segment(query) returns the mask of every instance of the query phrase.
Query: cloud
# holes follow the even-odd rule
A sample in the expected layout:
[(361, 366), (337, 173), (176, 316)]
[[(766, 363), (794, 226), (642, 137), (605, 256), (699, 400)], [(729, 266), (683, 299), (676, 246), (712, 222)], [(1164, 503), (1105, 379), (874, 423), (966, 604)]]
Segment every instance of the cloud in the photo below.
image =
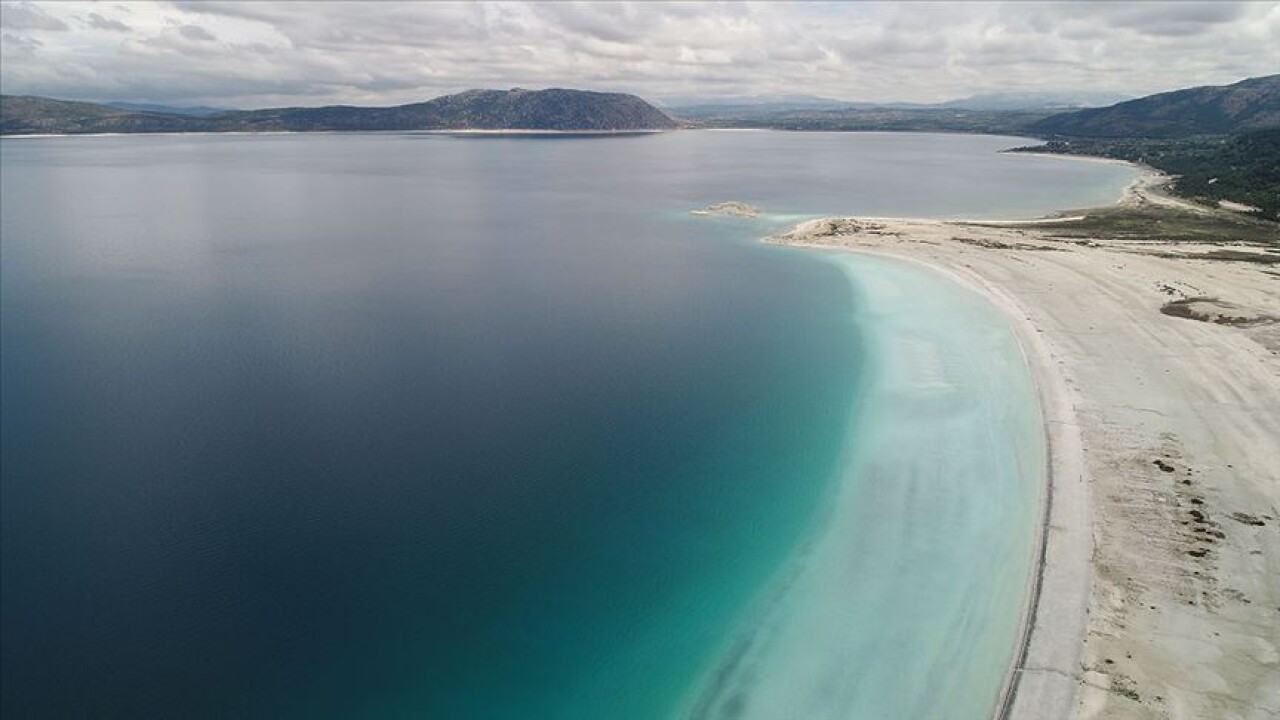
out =
[(44, 44), (37, 39), (17, 33), (7, 33), (0, 34), (0, 40), (8, 46), (12, 46), (15, 53), (29, 55)]
[(184, 37), (191, 40), (205, 42), (216, 42), (217, 38), (208, 30), (198, 25), (183, 25), (179, 27), (180, 34)]
[(47, 14), (31, 3), (7, 3), (0, 3), (0, 25), (6, 29), (19, 30), (65, 31), (69, 29), (68, 25), (63, 21)]
[(759, 3), (465, 3), (172, 1), (123, 5), (72, 2), (3, 4), (3, 25), (14, 39), (5, 39), (0, 76), (6, 91), (92, 99), (126, 99), (255, 107), (286, 104), (409, 102), (472, 87), (564, 86), (635, 92), (648, 97), (806, 93), (855, 100), (937, 101), (982, 92), (1025, 89), (1110, 91), (1134, 95), (1194, 85), (1218, 84), (1277, 71), (1280, 59), (1280, 3)]
[(127, 24), (121, 21), (107, 18), (98, 13), (90, 13), (86, 21), (88, 26), (95, 29), (120, 32), (128, 32), (133, 29)]

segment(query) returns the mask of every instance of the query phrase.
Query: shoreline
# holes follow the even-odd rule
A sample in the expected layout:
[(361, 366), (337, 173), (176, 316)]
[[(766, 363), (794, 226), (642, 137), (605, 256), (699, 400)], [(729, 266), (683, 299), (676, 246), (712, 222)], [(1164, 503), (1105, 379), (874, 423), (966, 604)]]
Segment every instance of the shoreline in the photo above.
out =
[[(1024, 481), (1028, 471), (1040, 475), (1047, 458), (1035, 382), (1024, 362), (1023, 344), (1000, 310), (974, 289), (925, 266), (887, 257), (867, 260), (827, 253), (862, 300), (853, 305), (873, 380), (854, 400), (859, 419), (852, 425), (828, 492), (802, 544), (709, 667), (678, 716), (702, 718), (777, 718), (800, 712), (807, 718), (984, 716), (997, 701), (1034, 570), (1044, 483)], [(861, 664), (845, 685), (831, 685), (848, 670), (848, 651), (853, 648), (877, 648), (876, 661)], [(904, 532), (906, 517), (933, 519), (916, 532)]]
[[(1267, 280), (1257, 264), (1235, 261), (1227, 274), (1249, 278), (1235, 287), (1191, 261), (1101, 237), (1084, 242), (1065, 242), (1052, 231), (1086, 219), (1076, 214), (1028, 221), (961, 221), (870, 218), (826, 218), (806, 221), (766, 242), (793, 246), (849, 250), (922, 264), (978, 290), (1004, 312), (1019, 337), (1040, 397), (1049, 463), (1038, 563), (1019, 645), (1009, 669), (995, 718), (1131, 717), (1135, 704), (1163, 713), (1152, 717), (1195, 717), (1238, 705), (1245, 709), (1238, 717), (1259, 717), (1280, 692), (1264, 682), (1280, 641), (1280, 623), (1263, 624), (1250, 659), (1256, 666), (1253, 685), (1237, 687), (1226, 671), (1203, 672), (1198, 663), (1168, 654), (1131, 663), (1158, 630), (1130, 631), (1124, 619), (1138, 608), (1115, 608), (1116, 586), (1136, 585), (1132, 574), (1120, 579), (1111, 567), (1137, 557), (1170, 586), (1178, 601), (1147, 604), (1152, 611), (1182, 612), (1186, 603), (1183, 577), (1202, 578), (1208, 573), (1187, 566), (1214, 551), (1202, 545), (1223, 535), (1221, 524), (1205, 525), (1208, 497), (1175, 491), (1158, 501), (1180, 507), (1174, 527), (1160, 526), (1161, 541), (1202, 544), (1129, 548), (1117, 545), (1105, 520), (1116, 515), (1142, 538), (1150, 519), (1117, 499), (1112, 486), (1124, 485), (1133, 448), (1105, 437), (1110, 431), (1141, 436), (1218, 436), (1214, 418), (1199, 419), (1202, 392), (1227, 394), (1227, 387), (1202, 388), (1204, 377), (1182, 376), (1168, 381), (1188, 386), (1183, 407), (1198, 424), (1163, 430), (1125, 405), (1109, 406), (1108, 386), (1121, 381), (1107, 365), (1132, 335), (1155, 335), (1147, 324), (1167, 326), (1171, 333), (1212, 334), (1217, 341), (1248, 355), (1238, 360), (1261, 363), (1258, 376), (1248, 379), (1280, 400), (1280, 364), (1265, 343), (1240, 346), (1241, 328), (1170, 318), (1158, 301), (1176, 294), (1205, 296), (1209, 278), (1153, 283), (1153, 288), (1115, 271), (1140, 252), (1151, 273), (1211, 275), (1224, 292), (1249, 290), (1251, 305), (1261, 302), (1259, 334), (1280, 318), (1280, 298), (1266, 306)], [(1209, 215), (1213, 211), (1166, 195), (1167, 176), (1139, 165), (1140, 174), (1113, 207)], [(1101, 295), (1080, 303), (1054, 292), (1055, 281), (1079, 286), (1082, 292), (1097, 294), (1088, 266), (1106, 264), (1128, 294), (1157, 296), (1149, 316), (1139, 317), (1121, 301)], [(1198, 604), (1220, 608), (1224, 597), (1242, 602), (1255, 615), (1271, 602), (1251, 599), (1266, 591), (1268, 559), (1248, 564), (1248, 590), (1215, 586), (1215, 600)], [(1251, 508), (1275, 511), (1276, 493), (1263, 483), (1248, 498), (1224, 481), (1213, 488), (1225, 504), (1240, 508), (1230, 518), (1254, 518)], [(1078, 327), (1092, 309), (1105, 314), (1115, 327), (1088, 341)], [(1144, 461), (1144, 493), (1175, 469), (1173, 460)], [(1255, 400), (1264, 425), (1280, 429), (1280, 403)], [(1277, 450), (1258, 446), (1264, 434), (1242, 444), (1239, 452), (1274, 459)], [(1126, 358), (1146, 376), (1163, 357)], [(1222, 623), (1212, 616), (1196, 618), (1218, 637)], [(1114, 655), (1122, 647), (1125, 662), (1139, 667), (1119, 673)], [(1177, 463), (1193, 474), (1197, 458), (1183, 457)], [(1176, 637), (1166, 643), (1177, 653), (1189, 642)], [(1200, 687), (1186, 688), (1187, 676), (1203, 675)], [(1263, 513), (1259, 522), (1274, 529), (1274, 514)], [(1151, 338), (1166, 354), (1167, 337)], [(1267, 554), (1251, 547), (1241, 549), (1254, 558)], [(1196, 361), (1220, 364), (1223, 358), (1209, 356)], [(1161, 690), (1139, 689), (1139, 678)], [(1044, 265), (1043, 271), (1021, 267), (1032, 263)], [(1093, 384), (1078, 374), (1098, 375)], [(1240, 653), (1250, 655), (1242, 639)]]
[[(1066, 717), (1074, 694), (1074, 681), (1066, 677), (1079, 660), (1087, 613), (1089, 560), (1092, 549), (1088, 512), (1088, 480), (1069, 389), (1053, 365), (1053, 357), (1016, 301), (981, 277), (957, 267), (942, 265), (903, 253), (877, 249), (840, 249), (918, 266), (979, 294), (1004, 315), (1014, 333), (1033, 381), (1045, 442), (1044, 494), (1035, 523), (1037, 530), (1033, 552), (1036, 559), (1027, 579), (1027, 602), (1023, 605), (1015, 647), (992, 715), (992, 719)], [(1033, 691), (1023, 691), (1022, 682), (1030, 670), (1039, 674)], [(786, 246), (831, 251), (827, 244), (787, 242)], [(1051, 597), (1054, 607), (1046, 607)]]
[(196, 131), (74, 133), (24, 133), (0, 134), (0, 139), (98, 138), (110, 137), (231, 136), (284, 135), (476, 135), (486, 136), (521, 135), (597, 135), (602, 136), (656, 134), (674, 131), (679, 128), (655, 129), (610, 130), (586, 129), (582, 130), (510, 129), (426, 129), (404, 130), (272, 130)]
[[(1089, 531), (1087, 474), (1069, 390), (1060, 374), (1054, 369), (1052, 355), (1014, 299), (975, 274), (895, 252), (855, 251), (916, 264), (980, 294), (1003, 314), (1013, 330), (1035, 387), (1045, 445), (1044, 492), (1035, 524), (1037, 531), (1033, 553), (1036, 560), (1027, 579), (1027, 600), (1022, 610), (1015, 647), (996, 704), (992, 719), (1066, 717), (1074, 691), (1066, 677), (1079, 660), (1087, 613), (1089, 560), (1093, 545)], [(1030, 672), (1038, 674), (1031, 687), (1022, 687)]]

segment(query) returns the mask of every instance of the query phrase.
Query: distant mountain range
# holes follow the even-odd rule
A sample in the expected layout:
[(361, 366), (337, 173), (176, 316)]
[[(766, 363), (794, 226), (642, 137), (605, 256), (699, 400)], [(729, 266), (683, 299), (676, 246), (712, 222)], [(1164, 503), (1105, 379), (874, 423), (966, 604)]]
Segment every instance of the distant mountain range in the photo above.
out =
[(814, 97), (765, 97), (728, 99), (736, 104), (706, 104), (672, 107), (671, 112), (694, 127), (734, 127), (837, 131), (920, 131), (1031, 135), (1054, 139), (1081, 138), (1177, 138), (1210, 135), (1227, 135), (1280, 126), (1280, 75), (1245, 80), (1229, 86), (1196, 88), (1121, 102), (1104, 107), (1078, 109), (1078, 106), (1108, 101), (1116, 97), (1094, 92), (993, 93), (935, 104), (890, 103), (882, 104), (844, 102)]
[(1109, 106), (1055, 115), (1028, 125), (1028, 131), (1041, 135), (1092, 138), (1170, 138), (1238, 133), (1280, 127), (1280, 75), (1248, 79), (1231, 85), (1199, 87), (1154, 95)]
[(837, 107), (850, 104), (850, 101), (805, 94), (760, 94), (756, 95), (732, 96), (714, 96), (694, 95), (666, 96), (659, 98), (658, 104), (665, 108), (676, 108), (714, 106), (737, 106), (742, 107), (759, 106), (800, 107)]
[(114, 101), (101, 104), (116, 109), (137, 112), (148, 112), (194, 116), (200, 117), (233, 111), (231, 108), (202, 106), (173, 106), (160, 104)]
[(1114, 93), (1087, 91), (1062, 91), (1042, 92), (1014, 91), (979, 94), (938, 104), (937, 107), (975, 110), (998, 111), (1070, 110), (1106, 106), (1127, 100), (1131, 97)]
[[(693, 127), (752, 127), (805, 130), (939, 131), (1034, 135), (1054, 139), (1176, 138), (1234, 134), (1280, 126), (1280, 74), (1216, 87), (1200, 87), (1155, 95), (1108, 106), (1061, 112), (1064, 104), (1099, 102), (1108, 98), (1100, 93), (994, 93), (931, 105), (853, 103), (812, 96), (750, 96), (672, 109)], [(212, 108), (186, 108), (118, 103), (105, 105), (26, 96), (0, 96), (0, 134), (274, 131), (545, 130), (574, 131), (614, 131), (670, 129), (681, 125), (666, 113), (634, 95), (562, 89), (514, 90), (472, 90), (424, 102), (390, 107), (340, 106), (223, 111)]]
[(664, 104), (677, 117), (692, 120), (699, 120), (734, 116), (755, 118), (765, 114), (779, 115), (821, 111), (875, 111), (882, 114), (891, 111), (934, 111), (967, 110), (977, 111), (1043, 113), (1109, 105), (1129, 98), (1113, 93), (1082, 91), (1049, 91), (1043, 92), (1009, 91), (983, 94), (936, 103), (882, 102), (851, 101), (808, 95), (766, 95), (714, 98), (685, 98), (667, 99)]
[(1246, 80), (1226, 86), (1202, 87), (1163, 93), (1107, 107), (1053, 115), (1030, 124), (1026, 132), (1048, 139), (1048, 144), (1021, 149), (1031, 151), (1108, 157), (1147, 164), (1173, 176), (1175, 193), (1213, 206), (1222, 200), (1253, 207), (1255, 217), (1280, 221), (1280, 74)]
[(0, 134), (23, 134), (46, 133), (62, 134), (104, 132), (166, 132), (183, 130), (188, 118), (184, 116), (124, 110), (94, 103), (64, 101), (32, 96), (0, 96)]
[(287, 108), (196, 114), (117, 107), (28, 96), (0, 96), (0, 134), (273, 131), (541, 130), (566, 131), (623, 131), (672, 129), (678, 124), (660, 110), (634, 95), (562, 89), (518, 90), (472, 90), (419, 103), (390, 107), (333, 106), (314, 108)]

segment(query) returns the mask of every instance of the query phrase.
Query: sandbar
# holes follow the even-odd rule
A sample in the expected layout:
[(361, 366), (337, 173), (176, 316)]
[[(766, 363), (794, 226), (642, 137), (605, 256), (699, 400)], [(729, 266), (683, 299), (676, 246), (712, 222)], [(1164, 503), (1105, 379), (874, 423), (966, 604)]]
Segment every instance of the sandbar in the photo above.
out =
[(768, 242), (882, 254), (929, 265), (983, 291), (1011, 318), (1038, 386), (1049, 447), (1050, 498), (1041, 535), (1042, 557), (1018, 655), (997, 718), (1274, 718), (1280, 715), (1280, 319), (1280, 228), (1168, 196), (1166, 177), (1145, 168), (1116, 207), (1071, 212), (1033, 222), (989, 222), (875, 218), (828, 218), (807, 221)]

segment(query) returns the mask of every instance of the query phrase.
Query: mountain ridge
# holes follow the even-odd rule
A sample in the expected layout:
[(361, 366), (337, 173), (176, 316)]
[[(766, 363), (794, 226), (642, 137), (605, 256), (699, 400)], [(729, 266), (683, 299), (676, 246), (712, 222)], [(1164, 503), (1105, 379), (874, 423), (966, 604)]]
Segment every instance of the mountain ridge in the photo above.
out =
[(1110, 138), (1132, 137), (1165, 138), (1231, 134), (1280, 127), (1280, 74), (1246, 79), (1229, 85), (1195, 87), (1152, 95), (1100, 108), (1092, 108), (1054, 115), (1031, 124), (1027, 129), (1036, 134), (1061, 137)]
[(470, 90), (417, 103), (384, 107), (363, 107), (340, 105), (311, 108), (294, 107), (229, 111), (197, 116), (166, 112), (126, 110), (105, 105), (30, 96), (0, 96), (0, 134), (69, 134), (100, 133), (278, 131), (310, 132), (327, 131), (490, 130), (591, 131), (671, 130), (679, 125), (659, 109), (635, 95), (555, 88), (534, 91), (517, 88), (510, 90)]
[(175, 115), (205, 116), (232, 111), (234, 108), (203, 106), (179, 106), (150, 103), (119, 101), (110, 101), (99, 104), (115, 109), (133, 112), (152, 112)]

